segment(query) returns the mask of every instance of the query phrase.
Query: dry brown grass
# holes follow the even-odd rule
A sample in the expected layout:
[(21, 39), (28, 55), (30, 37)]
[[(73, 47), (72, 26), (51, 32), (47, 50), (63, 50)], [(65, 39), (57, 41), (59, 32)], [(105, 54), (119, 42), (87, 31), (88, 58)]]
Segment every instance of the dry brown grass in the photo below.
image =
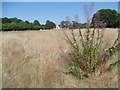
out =
[[(93, 77), (83, 80), (79, 80), (74, 77), (73, 76), (68, 74), (66, 75), (64, 72), (64, 64), (60, 62), (59, 62), (58, 58), (60, 57), (59, 55), (61, 52), (59, 48), (60, 46), (63, 47), (64, 51), (66, 52), (69, 50), (68, 45), (65, 41), (64, 38), (63, 32), (59, 30), (52, 30), (48, 31), (24, 31), (20, 32), (16, 31), (10, 32), (2, 32), (2, 42), (2, 55), (3, 75), (2, 87), (5, 88), (47, 88), (59, 88), (57, 87), (66, 88), (70, 87), (89, 88), (93, 87), (104, 88), (108, 88), (108, 87), (112, 88), (116, 88), (118, 87), (117, 76), (117, 68), (110, 72), (107, 72), (100, 76), (97, 76)], [(111, 41), (112, 43), (115, 39), (117, 35), (117, 29), (107, 29), (105, 32), (105, 38), (110, 37), (112, 41)], [(78, 31), (79, 30), (74, 31), (77, 33)]]

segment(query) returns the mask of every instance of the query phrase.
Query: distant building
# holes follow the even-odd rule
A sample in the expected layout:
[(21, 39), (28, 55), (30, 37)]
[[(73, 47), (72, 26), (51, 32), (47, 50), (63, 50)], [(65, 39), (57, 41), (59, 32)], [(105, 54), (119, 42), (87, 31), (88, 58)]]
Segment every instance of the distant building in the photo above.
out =
[(57, 24), (55, 29), (63, 29), (58, 25)]

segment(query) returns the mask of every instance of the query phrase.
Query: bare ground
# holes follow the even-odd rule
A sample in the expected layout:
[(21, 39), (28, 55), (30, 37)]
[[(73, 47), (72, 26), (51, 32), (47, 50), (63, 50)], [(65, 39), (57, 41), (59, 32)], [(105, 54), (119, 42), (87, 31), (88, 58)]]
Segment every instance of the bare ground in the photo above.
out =
[[(65, 74), (66, 71), (64, 67), (64, 63), (62, 63), (59, 59), (60, 55), (59, 55), (61, 52), (60, 47), (62, 47), (64, 51), (65, 52), (69, 51), (68, 44), (65, 42), (63, 32), (59, 30), (52, 30), (48, 31), (23, 31), (17, 32), (19, 31), (5, 32), (0, 32), (0, 34), (2, 33), (2, 43), (2, 50), (1, 48), (2, 54), (2, 81), (2, 87), (5, 88), (69, 88), (73, 87), (78, 88), (118, 88), (118, 72), (117, 68), (116, 68), (109, 72), (104, 73), (101, 75), (92, 76), (86, 79), (82, 80), (76, 78), (70, 74)], [(105, 32), (105, 38), (110, 38), (111, 43), (113, 43), (113, 42), (118, 34), (118, 33), (117, 29), (107, 29)], [(115, 56), (114, 59), (117, 59), (117, 56)], [(77, 29), (75, 32), (77, 33)]]

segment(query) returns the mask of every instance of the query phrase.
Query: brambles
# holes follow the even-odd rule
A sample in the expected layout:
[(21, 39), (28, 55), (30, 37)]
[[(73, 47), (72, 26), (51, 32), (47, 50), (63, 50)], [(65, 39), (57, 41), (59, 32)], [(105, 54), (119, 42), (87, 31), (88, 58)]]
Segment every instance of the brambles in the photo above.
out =
[[(88, 11), (89, 10), (87, 6), (85, 4), (84, 10), (85, 8), (85, 13), (88, 13), (86, 16), (87, 23), (86, 28), (86, 32), (85, 30), (84, 36), (82, 32), (82, 31), (79, 26), (79, 36), (77, 39), (74, 33), (73, 27), (70, 23), (71, 33), (71, 38), (66, 34), (65, 33), (67, 43), (69, 44), (71, 48), (71, 52), (67, 53), (68, 57), (64, 59), (67, 61), (68, 67), (68, 68), (72, 74), (78, 78), (82, 79), (89, 76), (89, 74), (94, 74), (99, 71), (101, 73), (105, 71), (111, 67), (111, 66), (115, 66), (120, 63), (119, 61), (114, 61), (116, 62), (109, 64), (107, 67), (107, 61), (109, 61), (111, 57), (115, 55), (118, 49), (119, 44), (118, 40), (119, 38), (118, 36), (112, 46), (108, 48), (102, 47), (105, 42), (104, 41), (104, 34), (106, 23), (100, 20), (99, 12), (96, 13), (96, 18), (92, 19), (94, 20), (94, 27), (92, 30), (90, 27), (90, 20), (91, 22), (90, 16), (90, 12), (89, 14)], [(71, 23), (70, 21), (71, 20), (67, 18), (68, 22)], [(92, 10), (92, 6), (91, 5), (90, 10)], [(80, 19), (76, 19), (76, 17), (75, 16), (75, 19), (78, 20)], [(101, 69), (101, 67), (103, 68), (105, 69)]]

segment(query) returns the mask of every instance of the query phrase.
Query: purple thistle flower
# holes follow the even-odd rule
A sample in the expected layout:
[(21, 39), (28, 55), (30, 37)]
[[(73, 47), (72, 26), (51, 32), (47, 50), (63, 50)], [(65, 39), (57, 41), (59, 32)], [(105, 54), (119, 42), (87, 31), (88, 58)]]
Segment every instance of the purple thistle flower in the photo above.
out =
[(90, 48), (90, 45), (86, 45), (86, 48)]
[(111, 54), (109, 52), (105, 52), (106, 57), (107, 56)]
[(66, 17), (67, 24), (69, 29), (73, 29), (73, 25), (72, 24), (69, 16)]
[(91, 18), (87, 18), (87, 23), (89, 23), (92, 19)]
[(102, 28), (104, 31), (105, 26), (106, 28), (106, 23), (104, 23), (104, 22), (100, 20), (100, 13), (98, 12), (96, 12), (95, 17), (94, 16), (93, 21), (95, 25), (95, 27), (100, 28)]
[(59, 55), (60, 57), (58, 60), (64, 63), (66, 63), (66, 59), (70, 56), (67, 54), (65, 54), (62, 46), (59, 47), (59, 48), (61, 52)]
[(78, 22), (79, 22), (79, 16), (77, 15), (75, 15), (75, 21)]
[(82, 28), (85, 27), (80, 23), (78, 23), (78, 26)]
[(90, 24), (90, 27), (94, 27), (94, 25), (92, 24)]
[(109, 52), (105, 52), (101, 57), (103, 59), (111, 54)]
[(102, 21), (100, 21), (100, 24), (101, 28), (105, 28), (106, 25), (107, 24)]
[(98, 12), (97, 10), (96, 15), (99, 15), (99, 11)]
[(66, 16), (66, 20), (69, 25), (71, 22), (70, 17), (68, 16)]
[(90, 23), (91, 18), (91, 14), (93, 10), (94, 3), (92, 2), (89, 8), (88, 5), (84, 5), (84, 9), (85, 17), (87, 21), (87, 23)]

